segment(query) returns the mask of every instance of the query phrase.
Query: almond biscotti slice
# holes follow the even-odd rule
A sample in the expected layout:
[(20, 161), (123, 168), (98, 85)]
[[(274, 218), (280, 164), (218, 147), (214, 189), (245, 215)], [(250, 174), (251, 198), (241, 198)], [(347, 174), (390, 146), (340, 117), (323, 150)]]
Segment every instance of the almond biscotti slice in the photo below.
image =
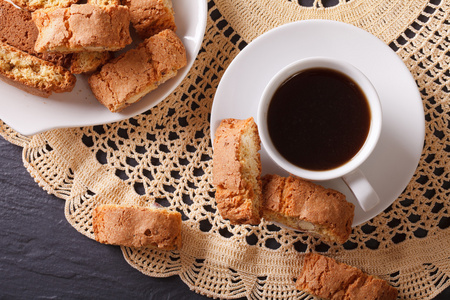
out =
[(132, 24), (139, 36), (143, 39), (150, 37), (166, 29), (176, 31), (176, 27), (173, 8), (171, 0), (124, 0), (124, 5), (129, 6), (131, 21)]
[(65, 69), (61, 67), (33, 56), (4, 43), (0, 42), (0, 79), (7, 83), (37, 96), (46, 97), (50, 96), (52, 92), (58, 93), (71, 91), (75, 84), (76, 80), (75, 76)]
[(181, 214), (178, 212), (172, 212), (163, 208), (156, 208), (132, 206), (110, 205), (97, 206), (93, 212), (93, 227), (95, 239), (99, 242), (108, 244), (139, 248), (144, 247), (155, 248), (163, 250), (177, 250), (181, 248), (182, 244), (181, 229), (182, 223)]
[(130, 20), (129, 11), (126, 6), (102, 6), (86, 4), (76, 4), (66, 8), (52, 8), (39, 10), (32, 13), (32, 17), (39, 31), (35, 46), (36, 52), (57, 52), (66, 53), (88, 51), (116, 51), (121, 49), (128, 45), (132, 42), (129, 30)]
[(220, 215), (225, 219), (229, 219), (231, 224), (251, 224), (255, 225), (260, 223), (261, 195), (261, 182), (260, 177), (261, 173), (260, 148), (260, 140), (257, 126), (252, 117), (245, 120), (231, 119), (226, 119), (222, 120), (215, 134), (213, 160), (213, 183), (216, 187), (215, 199)]
[(102, 67), (100, 71), (90, 76), (89, 81), (90, 86), (96, 98), (112, 112), (117, 112), (131, 104), (136, 102), (167, 80), (173, 77), (177, 74), (178, 70), (185, 66), (187, 62), (186, 55), (186, 51), (181, 41), (172, 30), (165, 30), (140, 43), (137, 48), (129, 50)]
[(354, 215), (354, 204), (347, 201), (345, 195), (337, 191), (331, 189), (327, 189), (317, 184), (295, 177), (284, 177), (269, 174), (262, 177), (263, 187), (263, 217), (269, 221), (275, 221), (301, 231), (316, 233), (324, 239), (328, 241), (343, 243), (347, 240), (351, 232), (351, 227)]
[(40, 9), (54, 7), (68, 7), (73, 4), (74, 4), (80, 1), (78, 0), (11, 0), (11, 3), (12, 2), (18, 6), (29, 11), (34, 11)]
[(397, 289), (393, 287), (386, 281), (371, 275), (368, 275), (356, 268), (343, 263), (340, 263), (331, 258), (321, 255), (313, 253), (309, 253), (305, 255), (302, 271), (296, 282), (296, 288), (321, 299), (375, 300), (393, 300), (397, 299), (398, 293)]

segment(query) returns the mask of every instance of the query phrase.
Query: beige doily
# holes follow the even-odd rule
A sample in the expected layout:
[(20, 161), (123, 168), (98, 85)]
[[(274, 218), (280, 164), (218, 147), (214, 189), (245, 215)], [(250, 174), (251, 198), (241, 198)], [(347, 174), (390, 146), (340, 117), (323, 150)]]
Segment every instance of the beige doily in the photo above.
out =
[[(145, 206), (154, 201), (183, 214), (183, 248), (178, 252), (159, 252), (154, 250), (122, 248), (125, 259), (133, 267), (150, 276), (159, 277), (178, 275), (192, 290), (212, 297), (233, 298), (245, 296), (252, 299), (273, 299), (306, 298), (305, 294), (295, 290), (294, 281), (301, 269), (303, 252), (315, 251), (330, 256), (387, 280), (399, 290), (401, 299), (431, 299), (450, 284), (450, 215), (449, 211), (450, 93), (450, 0), (345, 0), (336, 1), (336, 6), (325, 7), (326, 1), (312, 1), (312, 7), (301, 6), (304, 1), (226, 0), (210, 0), (206, 34), (197, 60), (186, 78), (171, 96), (148, 112), (125, 121), (99, 126), (51, 131), (28, 138), (16, 133), (0, 121), (0, 134), (11, 142), (23, 146), (24, 165), (42, 188), (66, 201), (65, 211), (68, 222), (86, 236), (93, 238), (91, 210), (102, 203), (136, 204)], [(265, 222), (257, 226), (232, 226), (218, 215), (214, 199), (214, 188), (211, 183), (212, 159), (209, 125), (210, 112), (215, 91), (224, 72), (235, 56), (252, 40), (268, 30), (288, 22), (311, 18), (331, 19), (351, 23), (377, 36), (397, 52), (413, 74), (423, 99), (426, 122), (426, 138), (423, 152), (417, 171), (402, 194), (389, 208), (369, 222), (355, 228), (348, 242), (343, 245), (327, 244), (314, 237), (286, 230)]]

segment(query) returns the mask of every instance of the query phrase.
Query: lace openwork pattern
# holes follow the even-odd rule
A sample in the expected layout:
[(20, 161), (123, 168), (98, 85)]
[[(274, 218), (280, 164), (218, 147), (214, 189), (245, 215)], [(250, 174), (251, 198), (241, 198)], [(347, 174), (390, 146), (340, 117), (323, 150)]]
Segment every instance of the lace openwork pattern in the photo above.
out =
[[(122, 248), (125, 259), (133, 267), (150, 276), (163, 277), (178, 275), (194, 291), (213, 297), (228, 298), (247, 297), (251, 299), (310, 299), (304, 292), (295, 290), (294, 282), (301, 269), (303, 253), (313, 251), (334, 257), (387, 280), (399, 290), (401, 299), (430, 299), (447, 286), (450, 273), (449, 203), (450, 177), (449, 155), (450, 149), (450, 38), (450, 0), (420, 1), (353, 0), (319, 1), (209, 0), (207, 30), (197, 60), (188, 75), (174, 93), (161, 103), (145, 113), (121, 122), (91, 127), (54, 130), (28, 138), (21, 136), (0, 122), (0, 135), (24, 147), (23, 157), (26, 167), (42, 188), (66, 201), (66, 216), (72, 227), (93, 239), (91, 210), (102, 203), (132, 204), (146, 206), (154, 201), (183, 215), (183, 248), (177, 252), (160, 252), (148, 249)], [(370, 32), (389, 45), (403, 59), (416, 81), (422, 97), (426, 121), (426, 135), (423, 152), (417, 170), (406, 189), (390, 207), (373, 219), (353, 229), (350, 239), (343, 245), (325, 243), (316, 237), (284, 229), (264, 221), (258, 226), (232, 226), (218, 215), (214, 198), (215, 190), (211, 183), (212, 161), (209, 121), (214, 94), (221, 78), (232, 59), (256, 37), (270, 29), (288, 22), (311, 18), (333, 19), (353, 24)]]

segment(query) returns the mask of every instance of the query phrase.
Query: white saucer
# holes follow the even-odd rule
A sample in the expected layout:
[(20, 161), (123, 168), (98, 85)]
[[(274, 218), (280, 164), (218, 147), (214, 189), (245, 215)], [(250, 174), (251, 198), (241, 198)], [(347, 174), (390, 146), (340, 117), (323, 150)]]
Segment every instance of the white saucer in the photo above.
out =
[(88, 76), (78, 75), (76, 85), (71, 93), (52, 94), (49, 98), (43, 98), (29, 94), (0, 81), (0, 118), (13, 129), (25, 135), (30, 135), (51, 129), (66, 127), (77, 127), (109, 123), (126, 119), (147, 111), (167, 97), (184, 79), (194, 62), (202, 43), (206, 26), (207, 10), (207, 0), (173, 0), (173, 6), (177, 28), (176, 32), (185, 46), (187, 54), (187, 65), (178, 72), (177, 76), (169, 80), (147, 95), (141, 100), (118, 113), (112, 113), (95, 99), (87, 82)]
[[(344, 182), (340, 179), (322, 182), (320, 184), (340, 191), (346, 195), (347, 200), (355, 204), (355, 215), (353, 226), (366, 222), (387, 208), (402, 192), (408, 184), (416, 169), (422, 152), (425, 133), (425, 124), (423, 107), (419, 91), (411, 74), (400, 58), (385, 44), (376, 37), (361, 29), (345, 23), (325, 20), (311, 20), (290, 23), (269, 31), (256, 39), (240, 52), (230, 65), (223, 76), (216, 92), (212, 108), (211, 123), (211, 137), (214, 141), (214, 134), (221, 120), (227, 118), (245, 119), (252, 116), (256, 121), (258, 102), (267, 83), (283, 67), (299, 59), (314, 56), (326, 56), (346, 60), (362, 71), (371, 81), (379, 94), (383, 112), (383, 127), (378, 144), (369, 158), (360, 167), (380, 197), (380, 203), (370, 211), (364, 212)], [(268, 156), (262, 146), (261, 155), (263, 175), (269, 173), (287, 176), (286, 172), (277, 166)]]

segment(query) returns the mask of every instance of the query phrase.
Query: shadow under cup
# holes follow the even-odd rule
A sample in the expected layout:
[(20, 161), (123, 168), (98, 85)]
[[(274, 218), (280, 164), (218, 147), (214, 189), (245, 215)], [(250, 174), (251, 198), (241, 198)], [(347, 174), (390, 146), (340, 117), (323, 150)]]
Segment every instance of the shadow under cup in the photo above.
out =
[[(266, 87), (259, 104), (257, 116), (260, 135), (263, 144), (268, 154), (275, 163), (291, 174), (308, 180), (319, 181), (331, 180), (342, 177), (356, 197), (364, 211), (368, 211), (380, 201), (370, 184), (358, 168), (371, 154), (377, 143), (381, 132), (382, 122), (381, 106), (377, 92), (367, 77), (355, 67), (347, 62), (331, 58), (319, 57), (312, 57), (295, 62), (285, 67), (274, 76)], [(334, 83), (337, 79), (331, 76), (338, 76), (340, 81), (347, 80), (346, 84), (352, 89), (359, 89), (367, 110), (366, 122), (368, 127), (362, 137), (359, 131), (360, 139), (359, 144), (355, 144), (351, 139), (347, 141), (346, 134), (361, 127), (354, 122), (360, 114), (356, 108), (354, 112), (347, 102), (345, 95), (341, 95), (341, 90), (334, 88)], [(348, 158), (329, 168), (310, 168), (309, 165), (320, 165), (322, 161), (333, 160), (333, 154), (339, 152), (339, 147), (354, 147)], [(323, 149), (320, 143), (321, 139), (331, 144)], [(316, 126), (329, 121), (328, 127), (321, 128)], [(331, 80), (318, 80), (328, 77), (318, 76), (327, 73)], [(331, 98), (324, 101), (319, 101), (320, 97), (324, 99)], [(341, 128), (341, 123), (347, 123)], [(318, 74), (308, 76), (304, 74), (313, 74)], [(330, 116), (337, 119), (331, 120)], [(289, 94), (285, 92), (289, 88)], [(284, 155), (280, 153), (292, 153)], [(328, 115), (324, 112), (329, 110)]]

